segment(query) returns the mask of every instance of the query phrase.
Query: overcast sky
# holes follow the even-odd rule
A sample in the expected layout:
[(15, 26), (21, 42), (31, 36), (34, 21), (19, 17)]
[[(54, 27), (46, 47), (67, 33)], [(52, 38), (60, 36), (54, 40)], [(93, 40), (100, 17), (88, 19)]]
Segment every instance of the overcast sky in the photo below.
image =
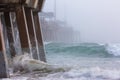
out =
[[(74, 27), (74, 29), (79, 30), (81, 34), (80, 33), (81, 41), (84, 42), (91, 42), (108, 43), (120, 43), (120, 0), (56, 0), (56, 17), (58, 20), (62, 20), (67, 22), (70, 25)], [(55, 8), (53, 7), (55, 6), (54, 3), (55, 0), (46, 0), (43, 10), (43, 11), (50, 12), (54, 12)]]

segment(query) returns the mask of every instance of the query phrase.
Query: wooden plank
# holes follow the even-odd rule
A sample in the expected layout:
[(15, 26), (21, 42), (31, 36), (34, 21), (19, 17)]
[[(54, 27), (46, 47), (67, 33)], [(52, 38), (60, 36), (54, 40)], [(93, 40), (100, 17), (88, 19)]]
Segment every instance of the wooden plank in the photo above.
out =
[(0, 0), (0, 4), (25, 4), (26, 0)]
[(46, 58), (44, 50), (44, 48), (42, 36), (41, 28), (39, 20), (39, 17), (37, 12), (33, 12), (34, 20), (36, 33), (38, 43), (39, 53), (40, 60), (46, 62)]
[(19, 3), (21, 1), (19, 0), (0, 0), (0, 4), (1, 4), (5, 3), (3, 4), (8, 3), (10, 4), (11, 3)]
[(19, 34), (20, 38), (21, 46), (23, 52), (27, 52), (31, 54), (31, 58), (32, 56), (31, 47), (29, 35), (27, 25), (25, 14), (24, 6), (21, 7), (20, 5), (18, 8), (17, 6), (16, 13), (16, 18), (18, 26)]
[(30, 37), (31, 46), (33, 55), (32, 55), (34, 59), (40, 59), (38, 57), (38, 53), (37, 42), (36, 38), (35, 27), (33, 17), (32, 10), (29, 8), (25, 8), (26, 20), (27, 20), (28, 30)]
[(1, 20), (0, 21), (0, 78), (5, 78), (9, 77), (8, 72), (8, 64), (6, 56), (5, 45), (2, 31), (2, 27)]
[(13, 36), (14, 33), (12, 19), (10, 14), (12, 14), (8, 12), (4, 12), (4, 16), (6, 25), (4, 26), (6, 26), (8, 39), (9, 45), (11, 56), (11, 57), (15, 57), (16, 53), (14, 45), (14, 34)]
[(26, 2), (25, 2), (27, 6), (28, 7), (33, 8), (37, 8), (38, 4), (38, 1), (40, 0), (26, 0)]
[(36, 12), (41, 12), (43, 5), (45, 0), (39, 0), (38, 3), (37, 7), (33, 10)]
[(0, 2), (0, 12), (6, 12), (13, 11), (11, 12), (15, 11), (15, 6), (19, 5), (17, 4), (1, 4)]

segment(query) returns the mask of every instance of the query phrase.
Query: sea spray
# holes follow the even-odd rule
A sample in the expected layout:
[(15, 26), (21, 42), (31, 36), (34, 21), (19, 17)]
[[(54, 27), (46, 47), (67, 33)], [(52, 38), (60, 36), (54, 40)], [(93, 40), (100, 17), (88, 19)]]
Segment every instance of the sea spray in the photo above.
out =
[(22, 72), (20, 71), (31, 72), (35, 71), (48, 72), (58, 72), (67, 70), (67, 69), (60, 67), (59, 66), (50, 64), (39, 60), (32, 59), (28, 53), (26, 53), (22, 55), (18, 55), (14, 57), (13, 62), (13, 67), (14, 71), (18, 71)]
[(113, 54), (115, 56), (120, 56), (120, 44), (108, 44), (107, 43), (106, 48), (109, 53), (109, 54)]
[(44, 80), (119, 80), (120, 78), (119, 74), (120, 76), (120, 71), (107, 69), (103, 69), (99, 67), (95, 67), (91, 68), (87, 68), (75, 69), (68, 71), (70, 72), (61, 73), (63, 74), (59, 73), (56, 73), (48, 75), (48, 76), (40, 79)]
[[(45, 47), (47, 59), (48, 64), (52, 64), (61, 66), (62, 68), (67, 67), (65, 68), (70, 67), (70, 69), (64, 72), (46, 73), (44, 73), (48, 75), (44, 75), (42, 72), (43, 75), (41, 77), (41, 73), (37, 72), (34, 72), (22, 75), (22, 73), (20, 76), (15, 76), (9, 79), (10, 80), (28, 80), (120, 80), (120, 59), (118, 54), (117, 56), (116, 53), (119, 54), (119, 50), (118, 49), (120, 48), (118, 44), (101, 44), (103, 45), (96, 43), (84, 43), (74, 44), (56, 43), (48, 43), (44, 45), (46, 46)], [(15, 78), (17, 77), (17, 79)], [(116, 46), (118, 47), (115, 47)]]

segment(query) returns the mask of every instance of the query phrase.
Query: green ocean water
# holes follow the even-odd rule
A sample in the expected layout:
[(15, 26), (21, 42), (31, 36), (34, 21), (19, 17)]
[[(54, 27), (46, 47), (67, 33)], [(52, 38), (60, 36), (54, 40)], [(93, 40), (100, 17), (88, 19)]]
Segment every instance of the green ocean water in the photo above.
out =
[(5, 80), (120, 80), (120, 44), (108, 44), (90, 43), (73, 43), (69, 44), (65, 43), (54, 43), (48, 42), (46, 43), (45, 44), (45, 49), (47, 61), (48, 64), (51, 64), (56, 65), (64, 69), (64, 68), (69, 70), (64, 72), (46, 73), (44, 73), (48, 75), (44, 76), (38, 76), (42, 73), (27, 73), (25, 76), (24, 74), (20, 76), (16, 76), (12, 78), (2, 79)]
[(98, 57), (104, 58), (115, 57), (119, 57), (119, 54), (116, 56), (114, 52), (112, 53), (113, 52), (109, 49), (109, 45), (105, 44), (90, 43), (73, 43), (75, 44), (71, 43), (73, 44), (58, 43), (50, 43), (45, 45), (46, 52), (49, 56), (49, 54), (53, 55), (51, 54), (56, 54), (61, 55), (59, 54), (66, 55), (70, 55), (80, 57), (93, 57), (91, 58)]
[(90, 43), (74, 43), (70, 44), (62, 43), (49, 43), (45, 44), (45, 49), (48, 63), (52, 64), (56, 64), (61, 66), (64, 67), (71, 67), (71, 70), (67, 72), (63, 73), (57, 73), (51, 74), (46, 77), (42, 78), (42, 80), (120, 80), (120, 44), (108, 44)]

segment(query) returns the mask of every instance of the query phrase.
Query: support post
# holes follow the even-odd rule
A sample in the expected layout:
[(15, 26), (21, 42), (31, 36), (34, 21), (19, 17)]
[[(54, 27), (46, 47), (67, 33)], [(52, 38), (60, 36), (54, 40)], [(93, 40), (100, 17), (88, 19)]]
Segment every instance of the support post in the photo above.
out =
[(30, 38), (31, 46), (33, 55), (32, 55), (34, 59), (39, 59), (38, 56), (39, 50), (38, 52), (37, 43), (35, 29), (35, 27), (33, 17), (32, 9), (28, 8), (25, 8), (26, 20), (27, 20), (28, 30)]
[(2, 31), (3, 33), (1, 21), (0, 19), (0, 78), (5, 78), (9, 77), (8, 74), (8, 64), (6, 56), (5, 46), (4, 37), (3, 39), (3, 35)]
[(46, 56), (45, 55), (43, 42), (42, 35), (41, 28), (39, 20), (38, 12), (33, 12), (34, 21), (35, 25), (36, 34), (38, 43), (39, 55), (38, 55), (40, 58), (40, 60), (46, 62)]
[(32, 56), (31, 47), (29, 35), (28, 30), (26, 19), (25, 14), (24, 6), (18, 6), (16, 9), (16, 18), (18, 26), (19, 35), (20, 37), (21, 47), (23, 52), (26, 52), (31, 54), (31, 58)]
[(4, 17), (6, 25), (5, 24), (6, 27), (8, 39), (9, 45), (11, 56), (11, 57), (15, 57), (16, 53), (14, 45), (14, 37), (13, 33), (14, 35), (13, 25), (12, 21), (11, 14), (10, 12), (4, 12)]

